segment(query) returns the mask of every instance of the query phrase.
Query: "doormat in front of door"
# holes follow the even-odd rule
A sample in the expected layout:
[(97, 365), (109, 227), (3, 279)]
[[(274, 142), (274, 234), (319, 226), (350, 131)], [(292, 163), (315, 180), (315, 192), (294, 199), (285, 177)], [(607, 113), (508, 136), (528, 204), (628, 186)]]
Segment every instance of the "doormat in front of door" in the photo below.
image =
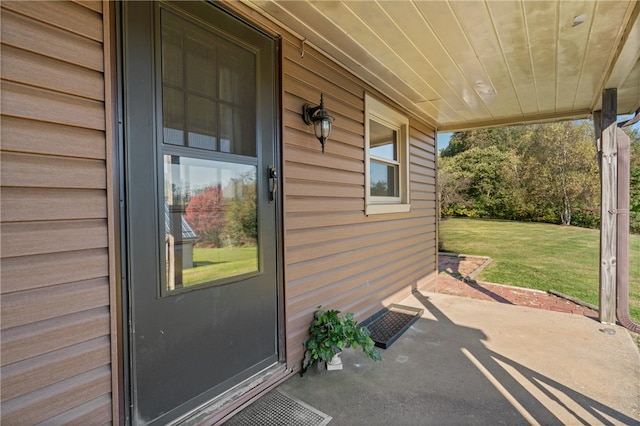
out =
[(386, 349), (394, 342), (415, 322), (419, 319), (424, 310), (402, 305), (393, 304), (388, 307), (378, 312), (360, 324), (366, 326), (371, 332), (371, 338), (375, 341), (375, 346)]
[(249, 406), (231, 418), (229, 421), (225, 422), (225, 426), (288, 426), (292, 425), (301, 426), (323, 426), (327, 424), (331, 421), (332, 417), (325, 414), (303, 402), (284, 393), (278, 390), (273, 390), (265, 395)]

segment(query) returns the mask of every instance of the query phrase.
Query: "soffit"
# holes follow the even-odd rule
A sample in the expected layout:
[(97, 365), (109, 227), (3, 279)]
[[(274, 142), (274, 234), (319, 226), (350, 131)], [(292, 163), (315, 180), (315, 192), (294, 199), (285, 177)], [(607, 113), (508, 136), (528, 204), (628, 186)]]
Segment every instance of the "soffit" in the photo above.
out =
[(638, 18), (639, 4), (635, 1), (580, 0), (568, 1), (284, 1), (247, 0), (250, 6), (297, 34), (301, 42), (312, 44), (410, 111), (441, 130), (460, 130), (469, 128), (569, 118), (585, 118), (600, 107), (602, 89), (610, 87), (618, 88), (618, 112), (633, 113), (640, 105), (640, 30)]

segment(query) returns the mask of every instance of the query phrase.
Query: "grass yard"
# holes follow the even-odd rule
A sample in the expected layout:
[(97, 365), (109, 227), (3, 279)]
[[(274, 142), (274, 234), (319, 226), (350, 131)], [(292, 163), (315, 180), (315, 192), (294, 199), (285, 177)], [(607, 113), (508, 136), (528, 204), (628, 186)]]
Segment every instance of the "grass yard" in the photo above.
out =
[[(575, 227), (535, 223), (455, 218), (441, 220), (439, 234), (441, 250), (449, 252), (473, 255), (490, 256), (494, 261), (479, 275), (478, 280), (548, 291), (555, 290), (598, 306), (599, 280), (599, 231)], [(630, 270), (630, 315), (636, 322), (640, 322), (640, 235), (631, 235)]]
[(193, 285), (242, 274), (258, 270), (257, 253), (257, 249), (254, 245), (249, 247), (225, 248), (194, 248), (194, 254), (193, 256), (194, 264), (193, 268), (183, 270), (183, 275), (184, 285)]

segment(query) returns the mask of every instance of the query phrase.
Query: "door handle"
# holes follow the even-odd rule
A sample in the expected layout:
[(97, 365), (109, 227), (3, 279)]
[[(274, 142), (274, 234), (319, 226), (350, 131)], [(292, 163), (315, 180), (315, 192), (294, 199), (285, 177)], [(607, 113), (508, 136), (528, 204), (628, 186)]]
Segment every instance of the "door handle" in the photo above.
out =
[(269, 166), (268, 172), (269, 176), (269, 201), (274, 201), (276, 196), (278, 184), (278, 175), (277, 168), (274, 166)]

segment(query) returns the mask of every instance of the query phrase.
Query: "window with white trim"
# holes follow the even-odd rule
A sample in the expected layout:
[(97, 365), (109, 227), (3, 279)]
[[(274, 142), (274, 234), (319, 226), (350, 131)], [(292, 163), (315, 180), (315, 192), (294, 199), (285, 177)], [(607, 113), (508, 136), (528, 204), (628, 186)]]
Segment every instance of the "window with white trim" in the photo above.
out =
[(395, 110), (368, 95), (365, 95), (365, 171), (367, 187), (366, 192), (366, 215), (376, 214), (406, 212), (410, 211), (408, 155), (408, 137), (409, 121), (407, 117)]

